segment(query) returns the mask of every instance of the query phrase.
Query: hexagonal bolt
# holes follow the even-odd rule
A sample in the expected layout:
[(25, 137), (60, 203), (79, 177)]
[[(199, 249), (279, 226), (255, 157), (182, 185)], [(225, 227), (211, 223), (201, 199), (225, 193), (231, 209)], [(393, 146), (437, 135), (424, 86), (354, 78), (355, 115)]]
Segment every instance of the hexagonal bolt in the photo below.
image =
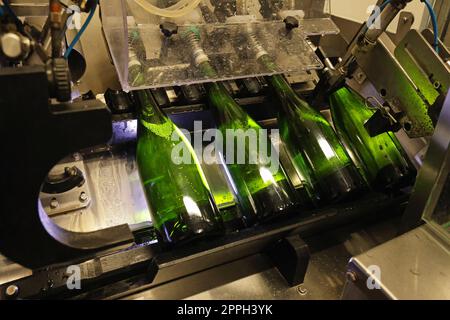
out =
[(79, 201), (84, 203), (85, 202), (89, 200), (89, 196), (84, 192), (81, 192), (79, 197)]

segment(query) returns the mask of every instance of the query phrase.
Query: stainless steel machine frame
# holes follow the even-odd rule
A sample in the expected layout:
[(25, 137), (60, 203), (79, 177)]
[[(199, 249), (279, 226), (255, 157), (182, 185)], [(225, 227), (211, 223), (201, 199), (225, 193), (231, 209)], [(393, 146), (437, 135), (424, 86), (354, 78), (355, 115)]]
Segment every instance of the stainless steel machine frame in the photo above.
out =
[[(429, 299), (450, 300), (450, 276), (448, 272), (450, 268), (450, 237), (448, 231), (435, 221), (435, 211), (448, 209), (450, 178), (450, 95), (448, 95), (424, 163), (419, 173), (416, 184), (407, 209), (403, 217), (403, 229), (408, 230), (416, 226), (419, 220), (423, 219), (425, 224), (351, 259), (347, 270), (348, 278), (343, 294), (343, 299), (411, 299), (418, 300)], [(449, 216), (450, 212), (438, 212), (442, 214)], [(447, 203), (446, 207), (442, 207), (442, 203)]]
[[(244, 277), (244, 281), (253, 281), (256, 276), (269, 277), (287, 292), (292, 292), (284, 281), (288, 280), (289, 276), (280, 279), (280, 273), (283, 274), (283, 266), (278, 265), (278, 271), (273, 272), (274, 260), (270, 252), (270, 247), (287, 239), (298, 251), (287, 259), (298, 259), (298, 271), (303, 268), (303, 263), (309, 259), (309, 254), (303, 251), (303, 242), (299, 237), (310, 239), (316, 234), (324, 236), (325, 231), (332, 233), (336, 230), (357, 221), (361, 223), (367, 220), (363, 217), (372, 216), (370, 221), (381, 219), (390, 213), (394, 217), (404, 211), (408, 197), (401, 196), (394, 199), (381, 195), (369, 195), (356, 203), (346, 204), (317, 211), (309, 216), (297, 217), (283, 223), (266, 228), (252, 230), (208, 246), (166, 253), (159, 252), (160, 248), (151, 241), (151, 229), (147, 225), (140, 229), (122, 228), (123, 243), (130, 241), (132, 230), (136, 245), (113, 246), (102, 251), (82, 255), (70, 254), (64, 262), (53, 265), (41, 266), (33, 271), (20, 267), (13, 269), (13, 276), (3, 281), (0, 290), (0, 298), (38, 298), (55, 297), (90, 298), (143, 298), (162, 297), (183, 298), (203, 293), (215, 287), (226, 286), (227, 282), (237, 281)], [(417, 86), (397, 60), (394, 53), (395, 45), (384, 33), (373, 35), (373, 50), (356, 55), (361, 75), (360, 84), (367, 85), (366, 78), (372, 82), (367, 87), (378, 89), (391, 85), (395, 88), (397, 82), (391, 80), (401, 76), (401, 81), (408, 83), (411, 89), (411, 97), (415, 99), (414, 105), (422, 103), (423, 97), (416, 95)], [(80, 267), (83, 291), (75, 291), (67, 290), (67, 281), (70, 276), (67, 272), (67, 267), (74, 265)], [(386, 70), (386, 79), (377, 78), (376, 69), (371, 69), (374, 61), (392, 64), (395, 68)], [(307, 77), (308, 82), (297, 84), (299, 91), (311, 93), (318, 82), (314, 74)], [(397, 88), (393, 95), (385, 98), (394, 102), (397, 97), (405, 106), (409, 103)], [(421, 221), (418, 212), (405, 216), (409, 227)], [(124, 116), (114, 116), (113, 120), (118, 128), (132, 120)], [(316, 252), (311, 253), (312, 268), (320, 266), (319, 260), (314, 260)], [(311, 37), (310, 41), (320, 48), (322, 41), (317, 37)], [(180, 107), (186, 112), (198, 110), (202, 106), (189, 106), (189, 108)], [(351, 250), (347, 258), (359, 254), (362, 250)], [(301, 275), (292, 285), (303, 281)], [(448, 116), (448, 105), (443, 113), (444, 117)], [(448, 123), (446, 123), (440, 130), (448, 130)], [(389, 237), (383, 237), (382, 242), (393, 237), (392, 233)], [(311, 283), (306, 272), (305, 283)], [(303, 287), (299, 287), (297, 294), (305, 291)], [(427, 44), (424, 37), (421, 43), (426, 48)], [(230, 267), (233, 271), (228, 274), (224, 272)], [(361, 270), (365, 263), (361, 258)], [(34, 8), (32, 14), (39, 14)], [(407, 30), (401, 30), (403, 34), (407, 34)], [(401, 298), (401, 294), (391, 297)], [(438, 61), (434, 55), (432, 61)], [(264, 119), (270, 124), (271, 119)], [(421, 191), (416, 188), (416, 194)], [(349, 235), (347, 229), (344, 234)], [(371, 243), (371, 247), (378, 243)], [(289, 294), (284, 297), (293, 297)], [(242, 98), (247, 101), (252, 99)], [(296, 77), (302, 79), (302, 75)]]

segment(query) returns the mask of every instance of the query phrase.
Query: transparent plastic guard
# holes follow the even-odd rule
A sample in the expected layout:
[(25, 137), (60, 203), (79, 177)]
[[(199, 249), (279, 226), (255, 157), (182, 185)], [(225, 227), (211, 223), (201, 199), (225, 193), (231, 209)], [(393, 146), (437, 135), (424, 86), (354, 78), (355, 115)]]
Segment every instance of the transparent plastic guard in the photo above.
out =
[[(148, 12), (135, 0), (109, 0), (102, 3), (102, 22), (109, 49), (123, 89), (129, 90), (193, 84), (210, 81), (228, 80), (281, 73), (289, 73), (322, 68), (322, 64), (306, 40), (307, 35), (321, 35), (340, 32), (329, 17), (330, 6), (327, 0), (182, 0), (137, 0), (142, 3), (147, 2), (157, 8), (166, 9), (165, 14), (170, 7), (177, 9), (190, 4), (196, 7), (181, 17), (166, 17)], [(199, 72), (193, 61), (193, 55), (183, 35), (185, 31), (195, 26), (198, 31), (201, 45), (218, 75), (217, 79), (208, 78)], [(252, 28), (259, 42), (275, 61), (278, 68), (276, 72), (264, 69), (258, 62), (246, 39), (247, 24), (252, 24)], [(287, 17), (295, 17), (299, 22), (299, 28), (288, 31), (283, 20)], [(161, 24), (169, 25), (171, 32), (174, 25), (176, 32), (166, 37), (160, 28)], [(137, 82), (136, 70), (140, 70)]]

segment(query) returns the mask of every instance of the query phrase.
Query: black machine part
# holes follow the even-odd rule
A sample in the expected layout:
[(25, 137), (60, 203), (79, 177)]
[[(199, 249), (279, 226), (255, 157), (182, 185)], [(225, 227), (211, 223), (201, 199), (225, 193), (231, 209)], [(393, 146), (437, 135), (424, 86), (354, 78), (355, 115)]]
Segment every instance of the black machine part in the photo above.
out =
[(66, 167), (63, 173), (59, 174), (49, 174), (45, 180), (42, 188), (42, 192), (52, 194), (56, 194), (66, 192), (76, 187), (82, 186), (85, 182), (83, 174), (81, 170), (75, 166), (71, 167)]
[(2, 190), (0, 202), (0, 252), (12, 260), (30, 268), (35, 268), (80, 257), (91, 253), (134, 240), (128, 225), (124, 225), (91, 233), (74, 233), (63, 229), (54, 224), (44, 212), (38, 200), (42, 182), (58, 160), (81, 149), (107, 142), (112, 135), (111, 116), (106, 107), (97, 100), (83, 101), (75, 103), (49, 104), (48, 81), (46, 69), (42, 66), (0, 69), (0, 80), (2, 113), (0, 115), (0, 133), (4, 137), (1, 148), (9, 154), (1, 157), (0, 164), (5, 170), (0, 181), (0, 186)]

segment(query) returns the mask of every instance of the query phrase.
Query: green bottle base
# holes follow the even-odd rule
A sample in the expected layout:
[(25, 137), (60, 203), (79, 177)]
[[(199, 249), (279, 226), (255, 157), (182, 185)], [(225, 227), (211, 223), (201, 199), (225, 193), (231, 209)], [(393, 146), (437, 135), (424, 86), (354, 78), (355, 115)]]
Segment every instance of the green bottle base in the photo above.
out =
[[(223, 226), (216, 221), (212, 221), (208, 222), (204, 220), (204, 218), (191, 216), (187, 219), (183, 219), (183, 215), (186, 215), (186, 210), (183, 208), (177, 215), (179, 219), (168, 220), (162, 223), (157, 229), (157, 235), (159, 240), (169, 246), (177, 245), (181, 245), (195, 240), (224, 235)], [(198, 208), (203, 217), (211, 217), (216, 215), (209, 203)]]
[(408, 186), (410, 186), (413, 182), (416, 175), (412, 172), (404, 173), (399, 171), (397, 167), (393, 165), (387, 165), (378, 171), (378, 173), (374, 180), (372, 184), (373, 188), (378, 191), (395, 190)]
[(364, 183), (361, 177), (353, 165), (348, 165), (323, 178), (317, 182), (317, 186), (320, 194), (321, 201), (330, 202), (337, 202), (349, 199), (359, 195), (364, 189)]
[(317, 208), (318, 206), (318, 202), (317, 195), (315, 195), (305, 187), (301, 187), (301, 188), (296, 189), (296, 196), (298, 204), (300, 208), (309, 209)]
[(231, 233), (235, 231), (243, 229), (246, 227), (239, 207), (237, 206), (233, 206), (233, 207), (221, 210), (221, 215), (223, 222), (224, 227), (225, 229), (225, 233)]
[(277, 181), (277, 186), (270, 186), (256, 192), (251, 195), (251, 199), (247, 198), (239, 202), (246, 203), (246, 208), (243, 208), (244, 216), (243, 218), (246, 226), (251, 226), (260, 223), (266, 223), (290, 213), (296, 207), (296, 203), (292, 200), (294, 196), (285, 190), (291, 190), (291, 187), (288, 182), (284, 180)]

